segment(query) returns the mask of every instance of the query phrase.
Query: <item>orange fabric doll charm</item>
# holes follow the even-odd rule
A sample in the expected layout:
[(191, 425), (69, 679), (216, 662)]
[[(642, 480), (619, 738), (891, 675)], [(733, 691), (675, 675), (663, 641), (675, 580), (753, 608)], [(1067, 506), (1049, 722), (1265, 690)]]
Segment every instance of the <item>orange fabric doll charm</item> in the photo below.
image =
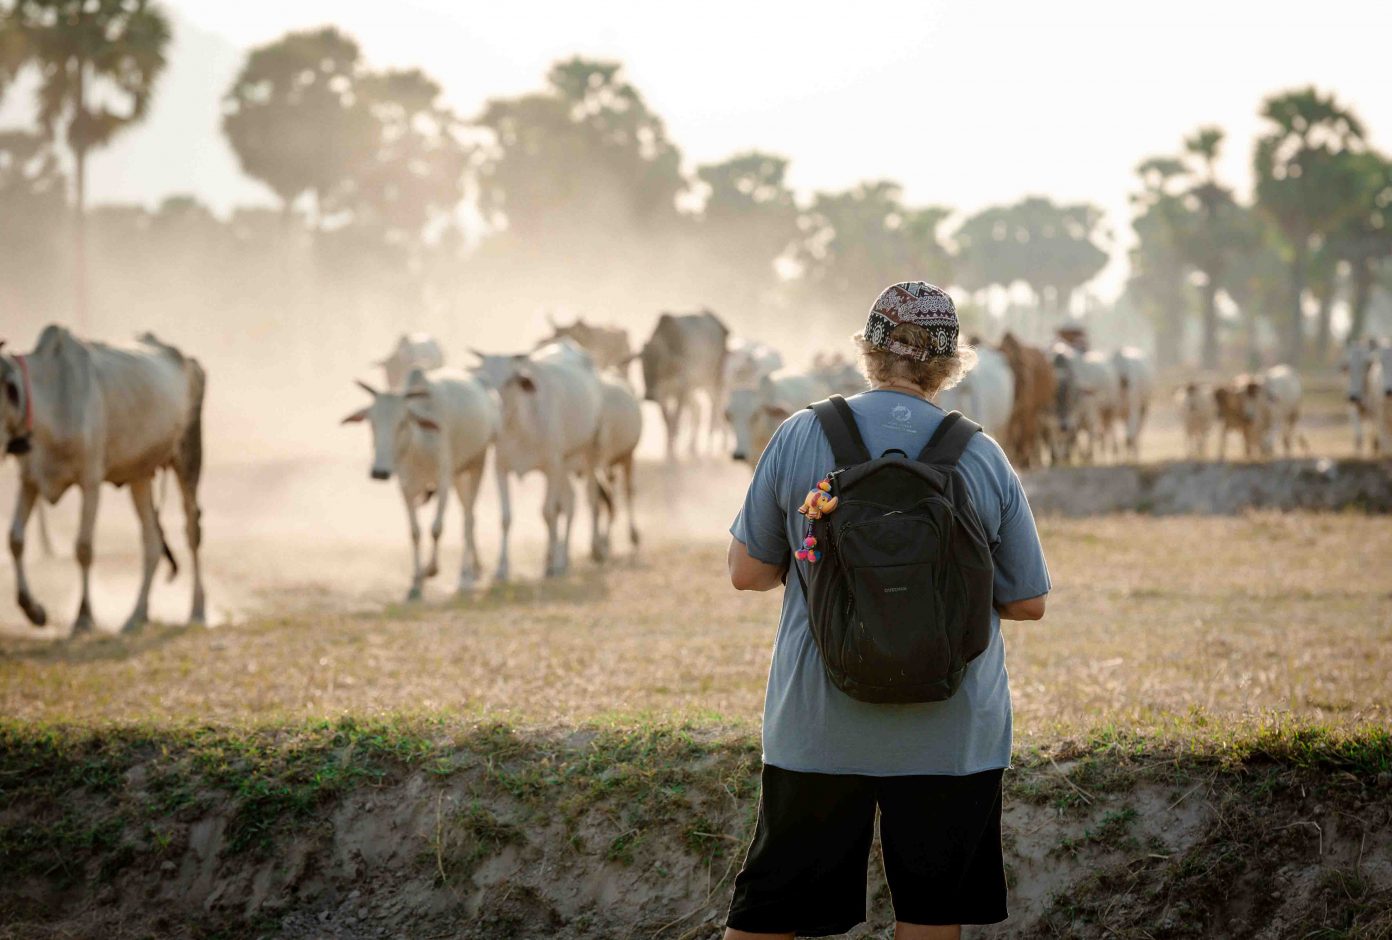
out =
[(827, 479), (817, 483), (817, 487), (809, 491), (798, 511), (811, 520), (819, 519), (824, 515), (834, 511), (839, 501), (838, 497), (832, 496), (830, 492), (831, 486)]

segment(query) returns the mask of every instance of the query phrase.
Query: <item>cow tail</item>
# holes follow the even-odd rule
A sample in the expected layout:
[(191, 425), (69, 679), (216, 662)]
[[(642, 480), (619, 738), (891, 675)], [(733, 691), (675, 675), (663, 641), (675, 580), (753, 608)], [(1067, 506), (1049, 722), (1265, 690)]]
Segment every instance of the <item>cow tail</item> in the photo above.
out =
[(203, 459), (203, 412), (206, 384), (206, 374), (198, 361), (190, 358), (187, 363), (191, 387), (192, 403), (189, 423), (180, 442), (177, 459), (179, 476), (191, 490), (196, 490), (201, 474)]
[[(191, 411), (188, 424), (178, 444), (174, 468), (182, 487), (191, 492), (196, 492), (201, 475), (203, 459), (203, 412), (206, 384), (206, 374), (198, 361), (188, 356), (185, 360), (186, 372), (190, 381)], [(156, 524), (161, 540), (164, 556), (169, 562), (171, 571), (169, 577), (171, 581), (177, 576), (178, 566), (156, 515)]]

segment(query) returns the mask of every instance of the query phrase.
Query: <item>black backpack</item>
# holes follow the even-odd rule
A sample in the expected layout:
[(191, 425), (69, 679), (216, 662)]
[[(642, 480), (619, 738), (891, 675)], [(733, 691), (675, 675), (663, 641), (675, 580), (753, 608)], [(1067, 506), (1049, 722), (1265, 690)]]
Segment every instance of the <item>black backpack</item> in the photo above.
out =
[(994, 567), (987, 539), (956, 463), (980, 426), (954, 411), (946, 416), (915, 461), (897, 449), (871, 459), (847, 401), (835, 395), (811, 405), (832, 448), (837, 468), (828, 477), (837, 507), (810, 524), (819, 558), (808, 566), (806, 579), (796, 558), (792, 562), (807, 600), (812, 633), (828, 675), (835, 686), (857, 700), (879, 703), (914, 703), (946, 700), (958, 690), (968, 664), (985, 650), (990, 639)]

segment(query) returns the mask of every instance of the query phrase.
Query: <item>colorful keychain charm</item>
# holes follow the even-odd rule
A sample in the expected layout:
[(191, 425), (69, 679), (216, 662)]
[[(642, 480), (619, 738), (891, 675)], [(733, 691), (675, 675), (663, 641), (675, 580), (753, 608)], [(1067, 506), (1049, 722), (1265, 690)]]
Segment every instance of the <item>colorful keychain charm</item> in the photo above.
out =
[(839, 501), (838, 497), (831, 495), (830, 475), (825, 479), (820, 481), (814, 489), (810, 490), (798, 511), (807, 517), (808, 521), (802, 548), (795, 552), (795, 558), (813, 564), (821, 558), (822, 553), (816, 550), (817, 540), (812, 534), (812, 521), (818, 519), (834, 511)]

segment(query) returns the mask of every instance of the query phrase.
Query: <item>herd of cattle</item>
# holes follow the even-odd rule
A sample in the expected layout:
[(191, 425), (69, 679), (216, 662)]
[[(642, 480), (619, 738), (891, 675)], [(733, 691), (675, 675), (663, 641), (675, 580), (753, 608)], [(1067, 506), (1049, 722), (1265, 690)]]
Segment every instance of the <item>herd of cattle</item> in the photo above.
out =
[[(373, 479), (397, 479), (410, 522), (413, 562), (410, 599), (439, 571), (439, 547), (451, 490), (462, 507), (464, 553), (457, 587), (469, 590), (482, 571), (474, 537), (476, 499), (491, 451), (502, 517), (496, 580), (509, 576), (510, 479), (539, 471), (545, 480), (546, 575), (567, 572), (579, 480), (591, 513), (591, 556), (608, 558), (622, 492), (631, 545), (639, 543), (634, 511), (634, 457), (643, 431), (643, 404), (628, 377), (633, 360), (640, 361), (643, 400), (655, 402), (663, 418), (669, 460), (685, 442), (693, 454), (733, 445), (734, 459), (754, 464), (781, 422), (816, 398), (864, 390), (866, 381), (852, 362), (841, 356), (819, 356), (806, 371), (789, 371), (776, 348), (734, 337), (714, 313), (662, 314), (649, 338), (636, 352), (623, 329), (578, 321), (561, 327), (530, 351), (505, 355), (477, 352), (470, 370), (450, 369), (438, 341), (421, 333), (403, 336), (381, 366), (386, 384), (380, 389), (359, 381), (371, 400), (343, 421), (370, 425)], [(148, 334), (122, 346), (84, 340), (57, 325), (46, 327), (30, 354), (0, 352), (0, 452), (20, 458), (20, 486), (9, 538), (19, 606), (33, 624), (44, 625), (48, 614), (31, 594), (22, 561), (27, 525), (41, 499), (54, 503), (72, 486), (81, 492), (77, 553), (83, 591), (74, 631), (92, 628), (89, 583), (100, 484), (127, 485), (140, 523), (143, 570), (137, 602), (125, 628), (144, 623), (151, 583), (162, 556), (176, 568), (157, 515), (153, 484), (159, 471), (170, 470), (181, 492), (193, 572), (192, 622), (204, 620), (204, 593), (199, 556), (204, 372), (197, 361)], [(1049, 349), (1028, 345), (1007, 332), (999, 345), (976, 344), (978, 364), (960, 385), (939, 395), (938, 404), (970, 414), (1000, 441), (1018, 467), (1137, 456), (1155, 388), (1153, 369), (1139, 350), (1091, 351), (1082, 333), (1064, 331)], [(1230, 433), (1239, 433), (1247, 457), (1274, 455), (1278, 438), (1288, 456), (1305, 440), (1299, 429), (1301, 385), (1293, 369), (1279, 366), (1217, 385), (1189, 383), (1175, 394), (1190, 457), (1205, 458), (1209, 436), (1217, 431), (1220, 460)], [(1357, 451), (1362, 452), (1367, 424), (1373, 453), (1392, 454), (1392, 347), (1384, 341), (1350, 342), (1343, 357)], [(423, 560), (418, 512), (434, 499), (429, 557)]]

